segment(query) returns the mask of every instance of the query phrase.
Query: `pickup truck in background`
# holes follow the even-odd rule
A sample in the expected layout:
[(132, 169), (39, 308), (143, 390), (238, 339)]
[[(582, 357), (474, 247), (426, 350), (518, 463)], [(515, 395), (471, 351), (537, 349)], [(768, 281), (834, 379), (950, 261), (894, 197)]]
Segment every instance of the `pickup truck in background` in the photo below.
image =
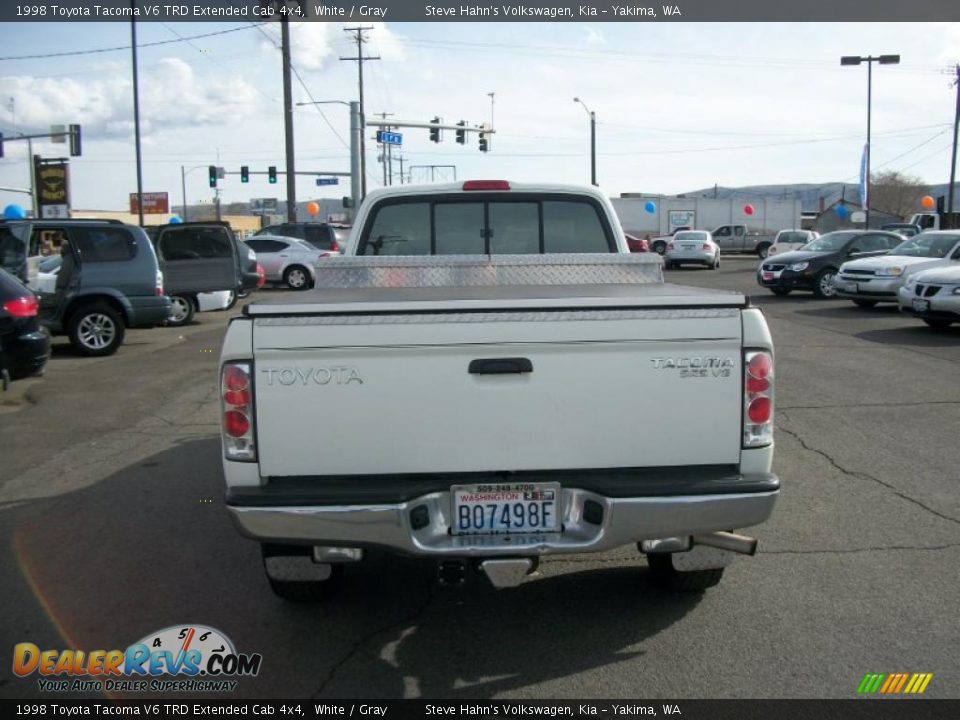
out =
[(345, 254), (317, 264), (317, 287), (292, 299), (252, 303), (229, 326), (220, 357), (221, 433), (227, 509), (240, 532), (260, 543), (265, 573), (275, 594), (290, 600), (321, 599), (334, 588), (344, 569), (373, 549), (437, 560), (441, 582), (459, 582), (478, 569), (497, 587), (515, 586), (536, 572), (541, 556), (597, 552), (634, 544), (646, 556), (654, 578), (675, 589), (700, 591), (717, 583), (734, 554), (753, 554), (757, 541), (733, 531), (766, 521), (779, 495), (779, 480), (772, 472), (775, 377), (772, 341), (762, 314), (742, 294), (664, 284), (661, 259), (653, 254), (629, 254), (609, 201), (594, 188), (469, 180), (461, 185), (392, 187), (370, 192), (359, 212)]
[(736, 224), (732, 225), (720, 225), (712, 231), (713, 240), (720, 246), (721, 252), (732, 252), (757, 254), (760, 258), (766, 258), (769, 249), (776, 239), (776, 233), (760, 233), (751, 231), (746, 225)]

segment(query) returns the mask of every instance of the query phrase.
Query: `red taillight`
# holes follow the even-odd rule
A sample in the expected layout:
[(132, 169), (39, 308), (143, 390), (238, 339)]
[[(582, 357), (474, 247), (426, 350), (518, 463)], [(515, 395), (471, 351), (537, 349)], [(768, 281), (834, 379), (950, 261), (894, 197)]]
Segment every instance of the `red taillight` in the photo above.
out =
[(265, 270), (262, 265), (258, 262), (256, 267), (258, 276), (257, 287), (262, 288), (265, 284), (266, 280), (265, 275)]
[(250, 428), (250, 423), (246, 415), (239, 411), (235, 410), (225, 412), (223, 421), (225, 430), (228, 435), (235, 438), (241, 438), (249, 432)]
[(337, 241), (332, 241), (331, 246), (331, 250), (335, 252), (339, 252), (342, 250), (341, 249)]
[(704, 243), (702, 246), (703, 251), (704, 250), (708, 250), (708, 251), (712, 249), (710, 245), (708, 243)]
[(771, 444), (773, 440), (773, 418), (774, 372), (772, 353), (766, 350), (749, 350), (744, 353), (744, 385), (743, 448), (761, 447)]
[(761, 379), (766, 379), (772, 374), (772, 360), (769, 354), (765, 353), (755, 353), (748, 362), (747, 369), (748, 373), (752, 378)]
[(39, 304), (37, 297), (31, 294), (20, 296), (3, 304), (3, 310), (13, 317), (18, 318), (24, 318), (33, 317), (38, 314)]
[(256, 460), (256, 453), (253, 428), (252, 384), (251, 380), (252, 366), (249, 362), (229, 362), (223, 366), (221, 374), (222, 435), (225, 459), (251, 462)]
[(772, 404), (770, 398), (762, 395), (760, 395), (751, 401), (748, 408), (748, 416), (751, 422), (757, 424), (767, 423), (770, 419), (771, 415)]
[(511, 189), (508, 181), (502, 180), (472, 180), (463, 182), (462, 191), (503, 191)]

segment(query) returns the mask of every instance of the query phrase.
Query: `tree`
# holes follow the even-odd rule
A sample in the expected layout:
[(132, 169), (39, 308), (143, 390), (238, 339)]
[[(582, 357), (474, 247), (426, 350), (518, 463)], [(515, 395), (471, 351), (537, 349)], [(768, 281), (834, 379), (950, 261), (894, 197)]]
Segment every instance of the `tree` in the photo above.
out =
[(887, 171), (871, 175), (870, 198), (870, 205), (872, 209), (893, 214), (904, 218), (915, 212), (919, 206), (920, 197), (930, 193), (930, 189), (919, 177), (906, 175), (897, 171)]

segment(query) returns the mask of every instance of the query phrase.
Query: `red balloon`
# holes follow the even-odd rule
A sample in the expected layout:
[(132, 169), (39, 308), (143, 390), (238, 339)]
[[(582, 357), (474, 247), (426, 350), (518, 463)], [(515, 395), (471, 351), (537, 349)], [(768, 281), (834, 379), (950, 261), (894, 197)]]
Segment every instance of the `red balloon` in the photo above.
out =
[(746, 204), (743, 209), (744, 214), (749, 216), (754, 214), (754, 209), (752, 205), (750, 204)]

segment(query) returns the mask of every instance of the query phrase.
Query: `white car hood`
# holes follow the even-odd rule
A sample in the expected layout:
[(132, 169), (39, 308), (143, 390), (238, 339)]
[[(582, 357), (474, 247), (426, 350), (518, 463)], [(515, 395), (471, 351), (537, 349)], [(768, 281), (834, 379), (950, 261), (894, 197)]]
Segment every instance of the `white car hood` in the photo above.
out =
[(919, 272), (913, 278), (919, 283), (932, 283), (949, 285), (956, 284), (960, 285), (960, 263), (953, 262), (949, 267), (937, 267)]
[(881, 255), (847, 262), (843, 264), (841, 270), (877, 270), (883, 267), (896, 266), (905, 268), (904, 275), (919, 271), (922, 268), (939, 266), (951, 262), (944, 258), (938, 258), (918, 257), (902, 255)]

